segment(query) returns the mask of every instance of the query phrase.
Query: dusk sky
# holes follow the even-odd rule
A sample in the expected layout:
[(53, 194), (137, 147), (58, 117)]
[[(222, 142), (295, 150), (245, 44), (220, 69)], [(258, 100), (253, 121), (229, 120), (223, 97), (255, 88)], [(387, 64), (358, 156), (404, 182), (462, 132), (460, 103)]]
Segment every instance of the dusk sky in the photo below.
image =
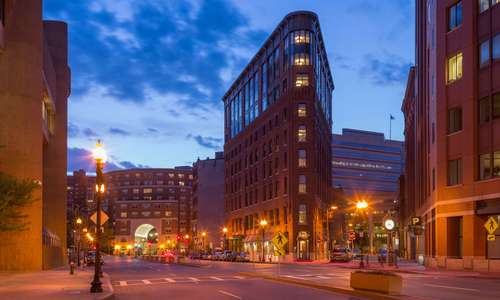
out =
[(69, 58), (72, 71), (72, 91), (69, 103), (68, 144), (68, 171), (80, 168), (93, 169), (87, 155), (98, 137), (102, 139), (112, 159), (108, 167), (121, 168), (138, 166), (171, 167), (178, 165), (190, 165), (198, 158), (213, 157), (215, 151), (223, 150), (223, 108), (221, 97), (273, 30), (287, 13), (297, 10), (310, 10), (318, 14), (335, 85), (333, 96), (333, 132), (341, 132), (343, 127), (383, 132), (389, 136), (389, 114), (394, 115), (392, 138), (403, 140), (403, 116), (400, 110), (409, 67), (414, 63), (414, 5), (412, 0), (288, 1), (239, 0), (227, 1), (108, 0), (80, 1), (46, 0), (44, 4), (44, 18), (63, 20), (69, 24)]

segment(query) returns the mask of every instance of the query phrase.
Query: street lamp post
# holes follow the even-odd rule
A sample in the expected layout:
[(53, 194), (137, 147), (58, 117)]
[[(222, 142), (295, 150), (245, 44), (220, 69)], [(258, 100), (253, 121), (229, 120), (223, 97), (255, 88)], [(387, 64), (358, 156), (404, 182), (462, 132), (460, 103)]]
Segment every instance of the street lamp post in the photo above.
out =
[(227, 250), (227, 244), (226, 246), (227, 240), (227, 234), (228, 230), (227, 227), (224, 227), (223, 230), (223, 238), (224, 238), (223, 242), (223, 246), (224, 250)]
[(327, 208), (326, 214), (326, 218), (327, 236), (327, 249), (328, 255), (331, 248), (331, 235), (329, 221), (329, 215), (330, 209), (332, 212), (338, 209), (338, 207), (334, 205), (331, 205), (333, 206)]
[(202, 232), (202, 250), (205, 251), (205, 240), (206, 232)]
[(264, 248), (265, 230), (265, 226), (266, 227), (268, 223), (267, 220), (264, 219), (259, 222), (261, 223), (259, 223), (262, 229), (262, 259), (261, 257), (262, 262), (265, 262), (265, 258), (264, 257), (265, 253)]
[(106, 154), (100, 141), (98, 141), (94, 150), (93, 155), (96, 162), (96, 214), (96, 223), (95, 254), (95, 261), (94, 276), (93, 280), (91, 284), (91, 293), (99, 293), (103, 292), (102, 285), (100, 280), (101, 270), (100, 240), (101, 236), (101, 203), (105, 188), (104, 183), (103, 166), (106, 160)]
[(77, 262), (77, 266), (80, 267), (80, 246), (81, 236), (80, 227), (82, 223), (82, 219), (80, 217), (76, 219), (77, 229)]
[[(365, 200), (361, 200), (356, 203), (356, 207), (358, 210), (363, 212), (364, 210), (368, 208), (368, 204)], [(360, 262), (359, 268), (364, 268), (364, 258), (361, 241), (360, 242), (361, 257)], [(368, 265), (369, 256), (367, 256), (367, 263)]]

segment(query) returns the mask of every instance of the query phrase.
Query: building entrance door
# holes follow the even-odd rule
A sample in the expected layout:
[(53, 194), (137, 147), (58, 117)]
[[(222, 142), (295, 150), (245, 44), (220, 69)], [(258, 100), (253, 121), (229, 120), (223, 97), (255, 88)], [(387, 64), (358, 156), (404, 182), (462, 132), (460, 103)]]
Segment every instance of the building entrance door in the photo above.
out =
[(309, 241), (307, 240), (299, 239), (298, 242), (298, 249), (297, 258), (301, 260), (308, 260), (310, 259), (309, 250)]

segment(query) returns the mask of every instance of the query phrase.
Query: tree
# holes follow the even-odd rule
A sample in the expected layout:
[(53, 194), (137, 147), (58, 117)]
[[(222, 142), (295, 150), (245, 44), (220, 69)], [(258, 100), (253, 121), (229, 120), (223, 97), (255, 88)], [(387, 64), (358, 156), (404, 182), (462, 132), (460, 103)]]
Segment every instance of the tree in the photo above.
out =
[(38, 182), (28, 179), (18, 179), (10, 175), (0, 172), (0, 232), (11, 231), (17, 231), (26, 230), (29, 224), (26, 220), (27, 215), (22, 212), (22, 209), (27, 206), (38, 200), (39, 199), (34, 198), (33, 193), (39, 186)]

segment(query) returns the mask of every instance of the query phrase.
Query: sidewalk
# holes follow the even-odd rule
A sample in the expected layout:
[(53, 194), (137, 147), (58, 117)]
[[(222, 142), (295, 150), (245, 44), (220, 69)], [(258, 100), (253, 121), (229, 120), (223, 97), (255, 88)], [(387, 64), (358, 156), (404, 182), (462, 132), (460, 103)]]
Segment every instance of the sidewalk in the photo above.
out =
[(103, 293), (93, 294), (90, 293), (90, 286), (93, 276), (93, 268), (88, 268), (85, 270), (77, 270), (74, 275), (69, 275), (69, 267), (65, 267), (52, 270), (24, 273), (14, 273), (0, 272), (0, 299), (65, 299), (80, 300), (87, 299), (114, 299), (114, 293), (109, 277), (106, 273), (101, 279), (103, 289)]

